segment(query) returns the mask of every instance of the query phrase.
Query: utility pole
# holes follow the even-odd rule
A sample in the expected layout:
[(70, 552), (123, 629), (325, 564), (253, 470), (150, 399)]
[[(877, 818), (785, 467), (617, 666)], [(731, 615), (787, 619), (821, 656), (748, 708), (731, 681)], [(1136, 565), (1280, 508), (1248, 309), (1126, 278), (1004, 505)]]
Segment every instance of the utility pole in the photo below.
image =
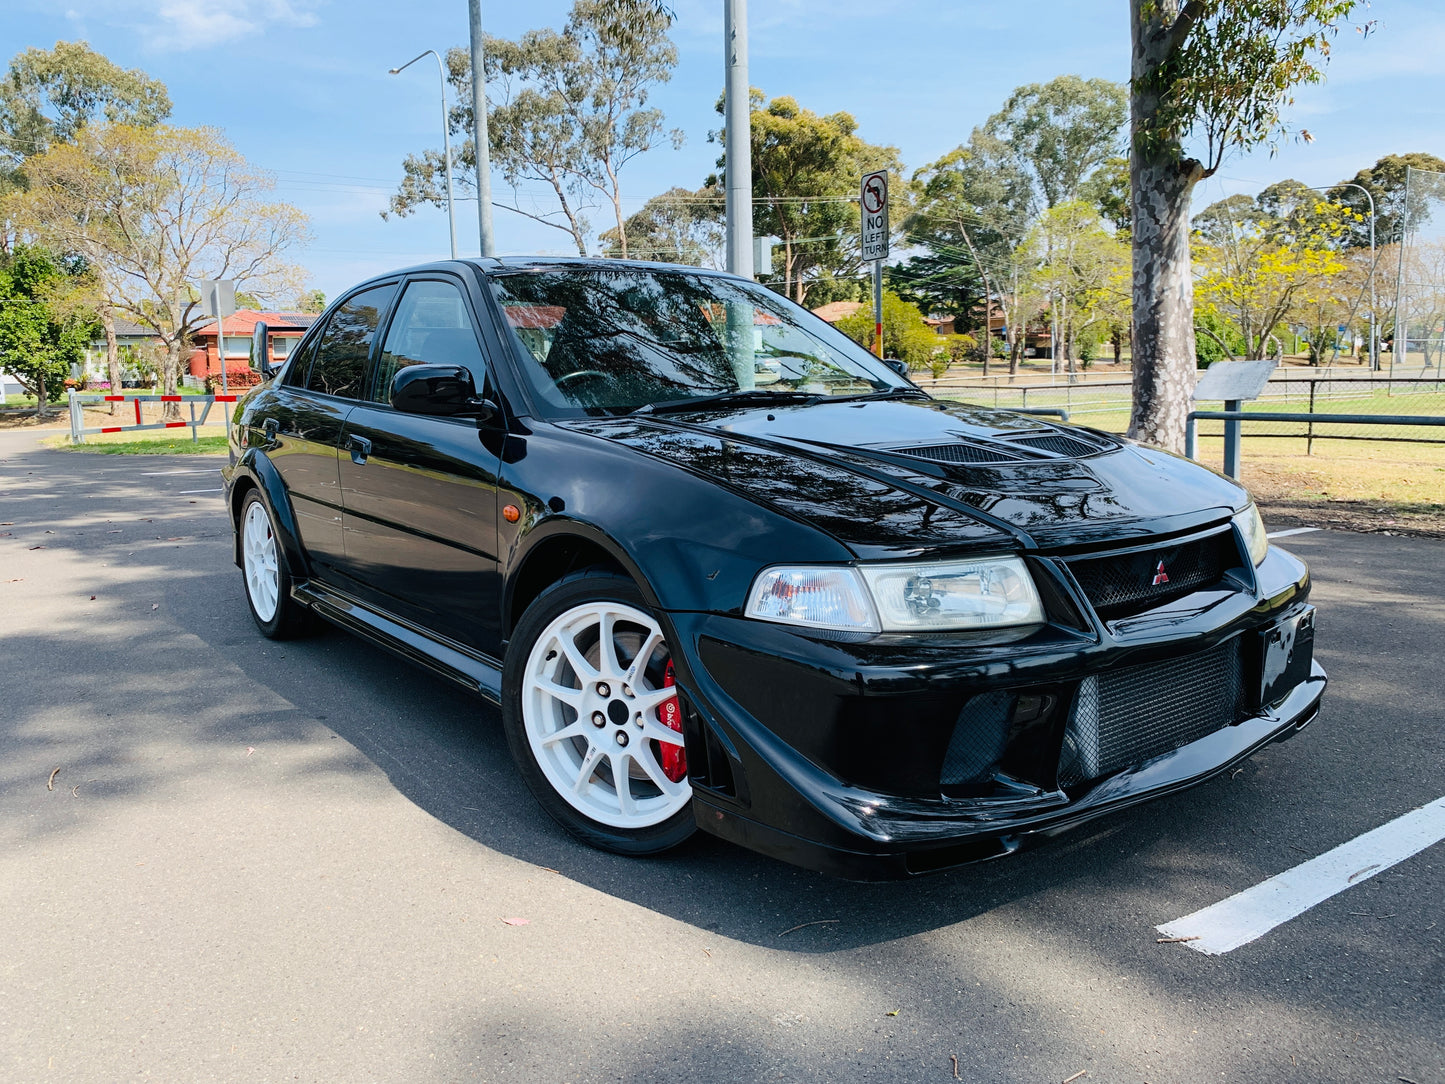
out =
[(479, 215), (480, 252), (483, 257), (495, 257), (495, 245), (492, 224), (492, 210), (484, 53), (481, 16), (481, 0), (469, 0), (470, 42), (474, 120), (473, 133), (477, 174), (476, 178)]
[(750, 279), (754, 278), (750, 119), (750, 100), (746, 0), (725, 0), (725, 166), (726, 190), (726, 263), (728, 272)]

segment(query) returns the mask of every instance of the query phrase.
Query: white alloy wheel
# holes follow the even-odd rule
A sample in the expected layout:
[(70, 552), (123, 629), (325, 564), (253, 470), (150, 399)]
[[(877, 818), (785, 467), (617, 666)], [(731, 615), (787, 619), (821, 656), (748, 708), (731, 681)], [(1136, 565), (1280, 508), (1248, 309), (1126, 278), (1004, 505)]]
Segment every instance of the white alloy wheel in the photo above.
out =
[(522, 680), (521, 708), (526, 737), (536, 763), (553, 790), (577, 812), (597, 823), (620, 829), (642, 829), (660, 825), (688, 805), (692, 794), (686, 777), (670, 780), (662, 762), (664, 745), (681, 750), (683, 735), (662, 723), (659, 712), (678, 692), (662, 683), (669, 653), (657, 622), (643, 611), (619, 602), (594, 601), (571, 607), (553, 620), (533, 643)]
[(250, 601), (257, 618), (264, 624), (269, 623), (276, 617), (280, 596), (280, 573), (277, 545), (269, 516), (263, 504), (258, 500), (249, 503), (244, 518), (242, 542), (244, 573)]

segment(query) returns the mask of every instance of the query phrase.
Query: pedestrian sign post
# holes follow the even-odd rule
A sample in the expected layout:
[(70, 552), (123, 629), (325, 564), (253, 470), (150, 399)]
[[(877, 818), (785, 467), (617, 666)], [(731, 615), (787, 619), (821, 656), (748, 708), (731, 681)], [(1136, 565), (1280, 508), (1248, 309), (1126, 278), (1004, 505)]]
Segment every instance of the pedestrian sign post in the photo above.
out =
[(217, 357), (221, 370), (223, 395), (229, 392), (226, 369), (223, 321), (227, 317), (235, 314), (236, 309), (234, 280), (204, 280), (199, 283), (202, 302), (202, 311), (216, 318), (217, 344)]
[(874, 346), (878, 357), (883, 358), (882, 325), (882, 263), (889, 255), (888, 188), (889, 180), (887, 171), (879, 171), (863, 176), (860, 188), (861, 240), (862, 260), (874, 262), (875, 336)]

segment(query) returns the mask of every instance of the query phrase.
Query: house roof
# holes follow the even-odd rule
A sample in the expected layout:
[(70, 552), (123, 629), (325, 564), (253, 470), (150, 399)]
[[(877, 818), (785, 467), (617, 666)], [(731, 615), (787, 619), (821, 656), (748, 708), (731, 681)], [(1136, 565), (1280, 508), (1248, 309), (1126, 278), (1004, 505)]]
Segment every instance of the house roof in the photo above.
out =
[[(320, 317), (316, 314), (288, 312), (261, 311), (249, 309), (239, 309), (236, 313), (224, 319), (224, 331), (225, 335), (248, 336), (254, 332), (255, 325), (259, 322), (267, 323), (271, 331), (303, 331), (313, 325)], [(215, 324), (214, 319), (196, 329), (193, 334), (194, 338), (210, 337), (216, 335)]]
[(834, 323), (843, 318), (854, 314), (864, 307), (864, 303), (859, 301), (836, 301), (824, 305), (812, 310), (814, 314), (829, 323)]

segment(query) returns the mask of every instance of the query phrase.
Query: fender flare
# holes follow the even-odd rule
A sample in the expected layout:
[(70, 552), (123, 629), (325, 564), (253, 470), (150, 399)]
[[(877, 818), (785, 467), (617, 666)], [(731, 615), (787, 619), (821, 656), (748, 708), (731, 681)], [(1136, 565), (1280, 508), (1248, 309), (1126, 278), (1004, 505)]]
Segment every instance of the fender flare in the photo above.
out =
[(238, 567), (242, 567), (241, 536), (239, 519), (240, 501), (244, 499), (244, 490), (253, 487), (260, 492), (271, 513), (281, 555), (293, 582), (305, 581), (310, 575), (293, 509), (280, 474), (272, 462), (257, 449), (251, 448), (244, 453), (233, 470), (227, 494), (228, 511), (233, 527), (233, 560)]
[(502, 608), (504, 627), (510, 630), (521, 615), (513, 612), (514, 596), (520, 573), (537, 549), (551, 540), (559, 538), (577, 538), (596, 546), (612, 557), (637, 584), (649, 606), (656, 610), (663, 608), (654, 588), (638, 563), (620, 542), (590, 522), (555, 514), (540, 521), (517, 541), (521, 544), (512, 551), (503, 573), (504, 586)]

